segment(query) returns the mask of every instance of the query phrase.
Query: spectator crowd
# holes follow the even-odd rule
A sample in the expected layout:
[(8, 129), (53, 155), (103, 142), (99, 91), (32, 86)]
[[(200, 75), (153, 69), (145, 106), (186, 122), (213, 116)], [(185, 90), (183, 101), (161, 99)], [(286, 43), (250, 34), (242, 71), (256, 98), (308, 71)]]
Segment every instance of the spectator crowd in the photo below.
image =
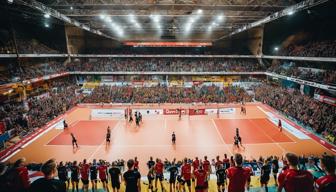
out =
[(220, 88), (216, 86), (201, 86), (203, 87), (194, 86), (190, 88), (180, 87), (167, 87), (163, 86), (147, 87), (143, 87), (139, 88), (127, 86), (120, 87), (116, 86), (108, 86), (104, 85), (106, 86), (101, 86), (94, 89), (92, 94), (84, 99), (83, 102), (88, 103), (97, 103), (104, 102), (108, 103), (112, 102), (121, 103), (188, 103), (201, 102), (205, 103), (232, 102), (239, 102), (243, 100), (247, 102), (252, 100), (251, 96), (249, 96), (245, 90), (239, 87), (230, 87)]
[(81, 61), (82, 62), (73, 62), (66, 67), (71, 71), (97, 71), (101, 72), (118, 71), (138, 71), (145, 72), (143, 71), (156, 72), (154, 71), (163, 72), (222, 72), (220, 71), (229, 72), (244, 72), (265, 71), (266, 67), (258, 63), (257, 59), (241, 59), (219, 58), (93, 58), (90, 59)]
[[(184, 191), (193, 189), (197, 192), (207, 192), (209, 188), (210, 175), (216, 176), (217, 191), (240, 192), (249, 191), (251, 184), (251, 177), (257, 177), (260, 183), (260, 188), (267, 192), (269, 188), (271, 177), (275, 182), (275, 186), (279, 192), (283, 189), (287, 192), (302, 192), (304, 191), (331, 192), (336, 190), (335, 157), (325, 154), (320, 157), (312, 156), (307, 157), (303, 156), (298, 156), (292, 153), (287, 153), (280, 159), (275, 156), (249, 160), (243, 158), (242, 154), (237, 153), (233, 156), (229, 157), (225, 154), (222, 158), (218, 156), (210, 161), (206, 155), (203, 159), (196, 157), (194, 159), (186, 158), (179, 160), (174, 158), (171, 162), (167, 159), (163, 160), (158, 157), (155, 161), (151, 156), (147, 162), (140, 162), (136, 157), (127, 161), (125, 170), (125, 160), (119, 160), (111, 162), (103, 160), (89, 162), (85, 159), (81, 162), (62, 162), (56, 163), (56, 159), (51, 159), (42, 164), (31, 163), (27, 164), (24, 158), (19, 159), (13, 164), (0, 163), (0, 188), (5, 192), (9, 191), (12, 192), (65, 192), (71, 188), (74, 191), (79, 192), (79, 183), (82, 182), (82, 191), (88, 192), (90, 188), (94, 191), (98, 191), (97, 181), (100, 181), (103, 191), (109, 191), (110, 187), (114, 191), (119, 191), (123, 185), (126, 192), (155, 191), (161, 188), (161, 191)], [(28, 170), (35, 171), (35, 178), (29, 178)], [(146, 165), (147, 170), (139, 169), (142, 163)], [(164, 184), (164, 180), (168, 181), (169, 190)], [(148, 179), (142, 179), (141, 175), (146, 176)], [(145, 185), (147, 189), (141, 190)]]
[(82, 95), (76, 95), (75, 90), (81, 88), (72, 81), (67, 81), (67, 79), (62, 81), (55, 81), (49, 84), (50, 87), (48, 91), (44, 92), (43, 96), (39, 97), (29, 97), (25, 103), (19, 102), (21, 103), (13, 102), (7, 103), (0, 106), (0, 121), (5, 122), (7, 130), (14, 129), (18, 135), (24, 135), (32, 131), (36, 128), (44, 126), (45, 124), (75, 105), (80, 102), (83, 97)]
[[(312, 81), (324, 84), (336, 85), (336, 69), (334, 66), (333, 68), (333, 63), (328, 63), (328, 65), (325, 63), (315, 63), (314, 61), (314, 64), (310, 63), (294, 62), (280, 64), (280, 62), (279, 61), (275, 61), (273, 65), (267, 69), (267, 71), (286, 76), (289, 76), (309, 81)], [(331, 67), (325, 69), (322, 67), (326, 66), (329, 66), (330, 65)]]
[(316, 133), (321, 134), (325, 137), (331, 135), (334, 139), (330, 140), (336, 145), (336, 109), (334, 106), (320, 102), (306, 95), (301, 94), (299, 90), (290, 90), (280, 87), (267, 85), (263, 85), (255, 89), (255, 96), (256, 100), (261, 101), (269, 105), (279, 111), (283, 112), (284, 114), (293, 118), (307, 126), (311, 127)]
[(296, 45), (292, 44), (287, 47), (288, 48), (282, 49), (279, 53), (280, 55), (287, 56), (311, 57), (335, 57), (336, 55), (336, 40), (325, 40), (323, 41), (312, 41), (302, 45)]

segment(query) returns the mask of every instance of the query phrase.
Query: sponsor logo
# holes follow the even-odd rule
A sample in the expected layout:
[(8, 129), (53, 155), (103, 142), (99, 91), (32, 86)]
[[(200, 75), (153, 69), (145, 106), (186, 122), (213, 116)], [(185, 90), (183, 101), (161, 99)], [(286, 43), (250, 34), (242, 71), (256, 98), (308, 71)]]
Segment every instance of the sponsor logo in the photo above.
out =
[(235, 108), (221, 108), (220, 110), (219, 108), (219, 113), (222, 114), (233, 114), (235, 112)]

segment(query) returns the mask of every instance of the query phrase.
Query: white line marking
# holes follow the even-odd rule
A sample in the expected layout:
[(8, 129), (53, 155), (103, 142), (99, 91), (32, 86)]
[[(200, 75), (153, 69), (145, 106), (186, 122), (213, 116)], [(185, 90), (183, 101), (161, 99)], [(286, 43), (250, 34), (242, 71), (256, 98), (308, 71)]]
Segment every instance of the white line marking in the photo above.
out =
[[(63, 129), (62, 131), (57, 134), (45, 143), (44, 146), (51, 146), (53, 145), (48, 145), (48, 143), (49, 143), (62, 133), (66, 130)], [(80, 120), (76, 121), (71, 125), (72, 127), (76, 125), (76, 123), (77, 125), (79, 121)]]
[(211, 119), (212, 123), (214, 126), (217, 132), (217, 133), (221, 140), (223, 144), (224, 144), (228, 151), (231, 155), (232, 157), (233, 154), (225, 142), (217, 127), (217, 126), (214, 121), (215, 120)]
[[(296, 137), (293, 135), (290, 136), (289, 134), (290, 134), (288, 131), (288, 135), (286, 129), (285, 130), (284, 128), (282, 133), (286, 135), (289, 139), (296, 143), (296, 141), (295, 141), (290, 137), (293, 136)], [(263, 112), (263, 114), (264, 112), (267, 117), (267, 112), (264, 110), (259, 106), (256, 107)], [(266, 119), (272, 123), (272, 125), (274, 125), (273, 122), (271, 122), (269, 118)]]
[[(104, 140), (96, 149), (90, 156), (88, 159), (90, 162), (93, 157), (101, 148), (105, 143), (107, 141)], [(113, 130), (118, 128), (119, 126), (120, 125), (121, 125), (120, 121), (121, 123), (120, 119), (116, 125), (115, 125), (114, 129), (111, 130)]]
[(256, 126), (257, 126), (258, 129), (262, 130), (262, 131), (264, 134), (265, 135), (271, 140), (275, 143), (273, 144), (275, 144), (281, 149), (284, 154), (286, 151), (282, 146), (280, 146), (278, 142), (277, 142), (272, 138), (261, 128), (259, 128), (259, 127), (256, 123), (249, 119), (247, 120), (251, 122)]

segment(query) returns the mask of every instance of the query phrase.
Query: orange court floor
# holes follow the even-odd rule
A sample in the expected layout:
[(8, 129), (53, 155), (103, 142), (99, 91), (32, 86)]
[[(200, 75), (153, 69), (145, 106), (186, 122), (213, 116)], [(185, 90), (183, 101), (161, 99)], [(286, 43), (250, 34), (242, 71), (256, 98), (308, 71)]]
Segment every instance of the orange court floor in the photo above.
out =
[[(123, 116), (110, 118), (92, 118), (91, 113), (93, 109), (130, 108), (134, 111), (138, 109), (163, 108), (177, 108), (190, 107), (190, 105), (175, 105), (171, 104), (155, 105), (131, 105), (127, 106), (121, 105), (108, 106), (92, 105), (76, 107), (64, 116), (69, 125), (67, 130), (54, 128), (49, 129), (35, 140), (21, 149), (7, 160), (12, 162), (22, 157), (26, 158), (27, 162), (42, 162), (54, 157), (57, 161), (76, 161), (99, 159), (103, 159), (110, 162), (119, 159), (127, 159), (138, 157), (142, 174), (147, 174), (146, 163), (150, 157), (172, 160), (174, 158), (180, 160), (186, 157), (190, 158), (208, 156), (209, 160), (213, 159), (218, 155), (223, 158), (224, 154), (230, 156), (238, 152), (248, 159), (271, 155), (282, 156), (287, 152), (291, 152), (308, 155), (313, 154), (319, 155), (325, 152), (334, 153), (312, 139), (300, 139), (285, 129), (281, 133), (277, 126), (267, 119), (266, 108), (260, 103), (246, 104), (247, 114), (240, 114), (240, 105), (217, 104), (204, 106), (209, 108), (231, 107), (235, 109), (232, 113), (225, 114), (199, 115), (182, 115), (181, 119), (176, 115), (151, 115), (143, 114), (143, 121), (138, 128), (134, 123), (128, 123)], [(237, 127), (242, 138), (243, 148), (238, 149), (233, 146), (233, 139)], [(72, 146), (70, 132), (75, 135), (80, 148), (74, 150)], [(111, 127), (111, 144), (105, 144), (107, 126)], [(174, 131), (177, 139), (175, 146), (171, 142), (171, 135)]]

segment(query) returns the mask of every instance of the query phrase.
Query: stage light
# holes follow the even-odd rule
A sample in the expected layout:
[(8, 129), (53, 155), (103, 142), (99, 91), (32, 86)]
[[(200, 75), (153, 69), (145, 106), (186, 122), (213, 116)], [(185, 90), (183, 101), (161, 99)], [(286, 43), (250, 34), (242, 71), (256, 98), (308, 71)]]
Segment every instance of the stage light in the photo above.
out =
[(203, 12), (203, 10), (202, 9), (198, 9), (197, 12), (197, 14), (202, 14)]
[(10, 4), (12, 4), (14, 0), (8, 0), (6, 1)]
[(223, 21), (224, 17), (221, 13), (220, 15), (217, 15), (216, 20), (219, 22)]
[(274, 51), (278, 51), (280, 49), (278, 47), (274, 47)]
[(50, 18), (50, 14), (46, 13), (44, 15), (45, 18)]
[(44, 26), (47, 28), (49, 28), (49, 24), (45, 23)]
[(102, 14), (99, 15), (100, 19), (104, 20), (106, 17), (106, 15)]

